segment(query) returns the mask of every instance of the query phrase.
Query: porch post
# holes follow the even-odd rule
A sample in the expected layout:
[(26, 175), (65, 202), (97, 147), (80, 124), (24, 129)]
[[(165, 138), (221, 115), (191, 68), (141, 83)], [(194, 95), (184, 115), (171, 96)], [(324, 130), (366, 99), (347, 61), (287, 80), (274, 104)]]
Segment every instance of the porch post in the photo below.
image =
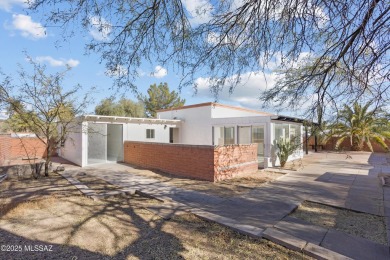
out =
[(305, 144), (306, 148), (305, 146), (305, 152), (307, 156), (308, 153), (308, 128), (309, 127), (305, 126)]

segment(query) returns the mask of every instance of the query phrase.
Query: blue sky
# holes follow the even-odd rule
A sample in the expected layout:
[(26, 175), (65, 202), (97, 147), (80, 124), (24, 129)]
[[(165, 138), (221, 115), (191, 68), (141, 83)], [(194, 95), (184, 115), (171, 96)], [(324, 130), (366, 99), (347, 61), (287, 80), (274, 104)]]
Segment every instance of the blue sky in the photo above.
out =
[[(53, 27), (44, 28), (41, 23), (42, 18), (34, 14), (27, 14), (23, 7), (23, 0), (0, 0), (0, 18), (1, 22), (0, 31), (0, 69), (7, 74), (14, 75), (19, 63), (28, 69), (25, 52), (36, 61), (46, 64), (48, 68), (55, 70), (64, 70), (67, 63), (72, 68), (66, 79), (64, 88), (68, 88), (78, 83), (82, 85), (85, 91), (92, 87), (97, 87), (93, 98), (95, 103), (91, 104), (87, 112), (92, 112), (96, 104), (102, 99), (118, 93), (116, 89), (112, 89), (113, 79), (109, 77), (104, 65), (99, 63), (99, 55), (93, 53), (88, 55), (84, 55), (84, 45), (93, 37), (97, 38), (105, 36), (92, 28), (89, 32), (77, 35), (66, 42), (63, 42), (60, 29)], [(274, 112), (272, 109), (261, 109), (261, 103), (258, 99), (262, 90), (274, 83), (276, 77), (274, 73), (265, 74), (253, 72), (243, 75), (244, 86), (238, 86), (231, 96), (226, 90), (221, 93), (218, 102), (227, 104)], [(140, 92), (146, 93), (147, 88), (153, 83), (167, 82), (171, 89), (177, 89), (180, 76), (168, 68), (161, 67), (159, 63), (140, 67), (140, 76), (135, 82)], [(181, 97), (186, 99), (186, 105), (198, 103), (215, 101), (208, 88), (207, 75), (195, 79), (198, 86), (198, 94), (194, 96), (193, 88), (182, 89)], [(190, 20), (194, 24), (207, 18), (207, 12), (200, 16), (195, 14), (196, 7), (206, 0), (191, 1), (185, 0), (183, 2), (189, 13), (193, 15)], [(124, 97), (134, 99), (136, 98), (129, 91)], [(267, 76), (267, 82), (263, 77)]]

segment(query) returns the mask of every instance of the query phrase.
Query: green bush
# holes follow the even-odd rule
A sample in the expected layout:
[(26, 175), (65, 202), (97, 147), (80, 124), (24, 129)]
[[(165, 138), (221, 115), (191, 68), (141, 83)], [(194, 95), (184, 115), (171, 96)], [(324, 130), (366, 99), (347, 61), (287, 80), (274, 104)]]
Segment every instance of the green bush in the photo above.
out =
[(275, 143), (278, 149), (278, 152), (276, 153), (279, 159), (281, 167), (284, 167), (287, 161), (289, 156), (293, 154), (295, 150), (299, 147), (299, 144), (296, 143), (295, 140), (285, 140), (281, 139)]

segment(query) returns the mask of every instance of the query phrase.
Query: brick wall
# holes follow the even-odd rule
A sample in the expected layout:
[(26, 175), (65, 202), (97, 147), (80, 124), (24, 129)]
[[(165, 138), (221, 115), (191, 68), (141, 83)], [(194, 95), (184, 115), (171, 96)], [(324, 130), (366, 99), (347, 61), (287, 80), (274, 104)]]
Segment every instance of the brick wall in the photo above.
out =
[(214, 182), (220, 180), (233, 177), (233, 176), (242, 172), (256, 172), (258, 167), (257, 160), (257, 145), (236, 145), (224, 147), (219, 147), (199, 145), (192, 145), (172, 144), (125, 141), (124, 148), (124, 162), (150, 169), (156, 169), (168, 173), (179, 176), (210, 181)]
[(228, 179), (240, 174), (251, 173), (255, 173), (258, 169), (257, 152), (257, 144), (252, 144), (248, 145), (237, 145), (219, 146), (215, 147), (214, 152), (214, 177), (215, 181), (219, 181), (224, 179)]
[(24, 137), (20, 138), (14, 137), (9, 136), (11, 135), (0, 135), (0, 165), (7, 165), (11, 164), (11, 161), (18, 161), (19, 164), (21, 159), (29, 158), (43, 158), (45, 155), (45, 146), (38, 138)]
[[(326, 145), (322, 149), (330, 151), (335, 150), (335, 146), (338, 139), (339, 138), (333, 137), (326, 143)], [(347, 138), (340, 144), (339, 149), (340, 150), (350, 151), (351, 149), (350, 139), (348, 138)], [(380, 145), (373, 141), (371, 141), (372, 146), (374, 152), (378, 152), (382, 153), (387, 152)], [(308, 142), (309, 146), (309, 149), (311, 149), (311, 145), (314, 145), (314, 137), (310, 137)], [(363, 151), (367, 151), (370, 152), (370, 150), (367, 145), (368, 144), (365, 144), (363, 150)], [(386, 140), (385, 142), (390, 148), (390, 140)]]

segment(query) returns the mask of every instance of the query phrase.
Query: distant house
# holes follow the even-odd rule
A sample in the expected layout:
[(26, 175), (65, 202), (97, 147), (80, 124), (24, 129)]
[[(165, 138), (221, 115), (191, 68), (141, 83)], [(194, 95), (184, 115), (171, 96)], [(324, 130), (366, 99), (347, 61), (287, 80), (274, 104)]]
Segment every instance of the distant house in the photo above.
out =
[[(283, 139), (295, 140), (299, 144), (303, 143), (302, 135), (303, 131), (302, 120), (294, 118), (267, 113), (249, 109), (214, 103), (204, 103), (157, 111), (157, 119), (91, 115), (87, 115), (80, 118), (80, 125), (69, 136), (60, 151), (60, 155), (80, 166), (84, 166), (113, 161), (124, 161), (124, 141), (130, 141), (200, 145), (212, 145), (217, 146), (254, 143), (258, 144), (257, 152), (259, 167), (270, 167), (280, 165), (276, 156), (276, 141)], [(290, 158), (290, 160), (303, 157), (303, 150), (302, 145)]]

